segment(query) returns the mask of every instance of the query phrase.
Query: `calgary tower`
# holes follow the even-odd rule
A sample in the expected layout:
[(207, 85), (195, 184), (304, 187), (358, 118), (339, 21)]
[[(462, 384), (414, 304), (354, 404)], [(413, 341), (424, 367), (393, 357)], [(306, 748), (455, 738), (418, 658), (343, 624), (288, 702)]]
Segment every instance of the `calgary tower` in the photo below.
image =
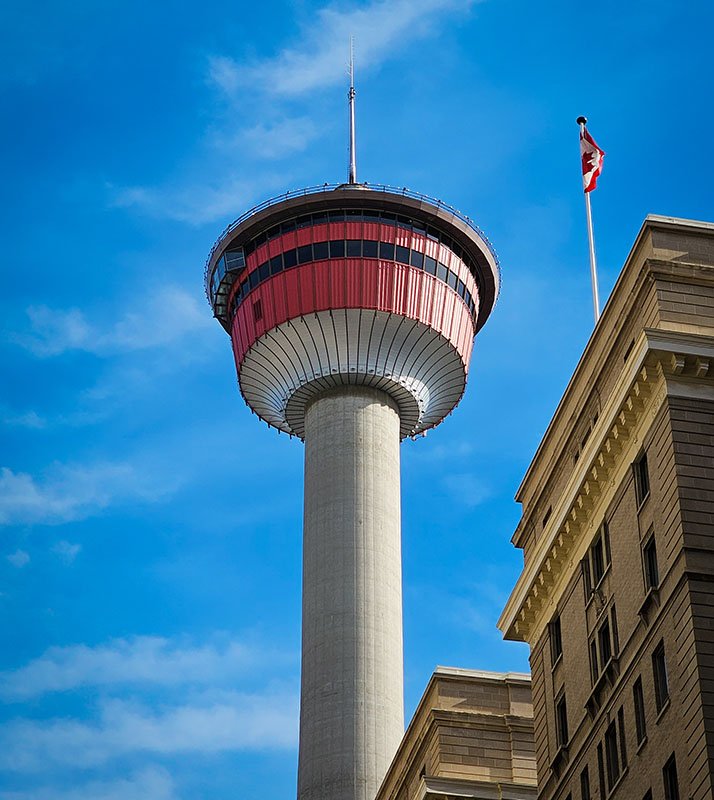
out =
[(290, 192), (251, 209), (228, 227), (211, 250), (206, 267), (206, 290), (214, 314), (231, 338), (241, 394), (251, 410), (270, 425), (305, 442), (301, 689), (298, 800), (373, 800), (404, 732), (401, 575), (400, 441), (426, 432), (440, 423), (457, 405), (465, 389), (474, 338), (493, 309), (499, 287), (498, 259), (486, 238), (470, 219), (449, 206), (412, 191), (357, 182), (354, 140), (354, 87), (350, 89), (350, 181)]

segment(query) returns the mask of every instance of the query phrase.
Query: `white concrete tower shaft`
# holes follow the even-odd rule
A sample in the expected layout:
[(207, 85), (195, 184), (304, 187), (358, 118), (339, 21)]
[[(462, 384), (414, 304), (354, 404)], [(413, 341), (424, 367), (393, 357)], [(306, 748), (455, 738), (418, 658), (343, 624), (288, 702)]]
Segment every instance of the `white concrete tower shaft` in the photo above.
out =
[(326, 392), (310, 402), (305, 413), (305, 504), (304, 517), (302, 671), (298, 800), (373, 800), (403, 734), (403, 680), (400, 479), (400, 420), (397, 404), (383, 391), (363, 386), (344, 386)]

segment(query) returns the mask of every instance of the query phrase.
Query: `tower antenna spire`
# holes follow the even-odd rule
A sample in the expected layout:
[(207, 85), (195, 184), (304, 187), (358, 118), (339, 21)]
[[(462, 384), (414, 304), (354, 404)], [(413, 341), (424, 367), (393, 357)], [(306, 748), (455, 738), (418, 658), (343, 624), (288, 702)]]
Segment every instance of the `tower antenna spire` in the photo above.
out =
[(354, 37), (350, 35), (350, 59), (349, 64), (350, 86), (348, 94), (349, 112), (349, 144), (350, 160), (348, 184), (357, 184), (356, 163), (356, 148), (355, 125), (355, 99), (354, 76)]

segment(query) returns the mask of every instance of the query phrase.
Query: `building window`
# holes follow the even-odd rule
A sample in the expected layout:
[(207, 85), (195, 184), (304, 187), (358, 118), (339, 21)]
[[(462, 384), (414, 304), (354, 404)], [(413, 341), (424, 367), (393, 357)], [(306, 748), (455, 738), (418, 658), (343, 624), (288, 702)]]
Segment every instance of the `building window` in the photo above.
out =
[(608, 792), (612, 790), (620, 775), (620, 767), (618, 751), (617, 730), (614, 721), (608, 727), (605, 734), (605, 751), (606, 769)]
[(602, 744), (598, 742), (597, 749), (598, 770), (599, 788), (600, 798), (603, 799), (606, 797), (605, 779), (603, 752)]
[(253, 305), (254, 320), (257, 322), (262, 320), (263, 316), (262, 303), (261, 299), (257, 299)]
[(658, 588), (659, 582), (659, 576), (655, 538), (653, 533), (646, 542), (643, 548), (643, 555), (645, 579), (645, 585), (647, 590)]
[(600, 583), (611, 562), (610, 545), (607, 524), (603, 522), (587, 554), (581, 563), (584, 587), (587, 601)]
[(653, 797), (651, 788), (646, 791), (646, 792), (643, 797), (643, 800), (653, 800)]
[(642, 682), (641, 677), (638, 677), (633, 686), (633, 697), (637, 742), (639, 746), (646, 739), (646, 720)]
[(647, 459), (646, 453), (643, 453), (633, 464), (636, 500), (638, 509), (649, 495), (650, 488)]
[(568, 730), (567, 709), (565, 695), (563, 694), (556, 702), (555, 710), (556, 722), (556, 729), (557, 743), (559, 747), (566, 747), (568, 740)]
[(580, 775), (581, 800), (591, 800), (591, 793), (590, 788), (589, 773), (587, 765), (582, 771)]
[(618, 723), (618, 729), (620, 749), (620, 756), (623, 771), (627, 766), (628, 761), (627, 758), (627, 754), (624, 717), (624, 708), (620, 707), (617, 717)]
[(594, 685), (616, 655), (618, 650), (616, 610), (613, 604), (594, 634), (590, 642), (590, 656), (592, 681)]
[(656, 707), (658, 714), (669, 700), (669, 690), (665, 656), (664, 644), (661, 640), (652, 655), (653, 674), (654, 678)]
[(556, 616), (549, 625), (550, 634), (551, 660), (552, 665), (555, 665), (562, 655), (563, 651), (562, 642), (561, 621), (560, 616)]
[(665, 800), (679, 800), (679, 793), (676, 762), (675, 755), (672, 754), (663, 768), (663, 779), (665, 796)]

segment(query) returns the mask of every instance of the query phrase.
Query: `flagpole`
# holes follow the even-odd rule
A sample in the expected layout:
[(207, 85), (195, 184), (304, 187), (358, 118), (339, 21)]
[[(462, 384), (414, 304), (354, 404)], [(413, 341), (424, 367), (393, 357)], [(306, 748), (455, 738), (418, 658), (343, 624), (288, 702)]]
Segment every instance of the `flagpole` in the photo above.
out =
[[(597, 271), (592, 218), (590, 192), (584, 191), (589, 247), (589, 252), (591, 276), (594, 314), (595, 324), (599, 321), (600, 312)], [(587, 120), (584, 116), (580, 116), (577, 120), (582, 135), (584, 132)]]

